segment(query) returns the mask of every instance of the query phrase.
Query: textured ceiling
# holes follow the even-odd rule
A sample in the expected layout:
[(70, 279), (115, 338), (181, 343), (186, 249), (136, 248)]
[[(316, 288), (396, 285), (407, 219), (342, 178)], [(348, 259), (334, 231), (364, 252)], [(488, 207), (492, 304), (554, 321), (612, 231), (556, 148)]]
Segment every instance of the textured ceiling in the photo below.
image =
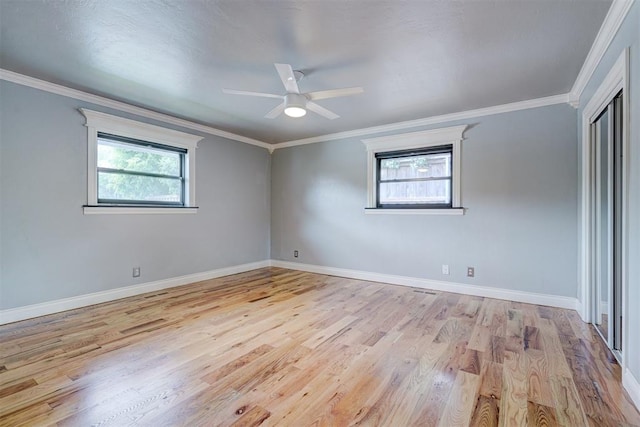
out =
[[(593, 0), (461, 1), (397, 1), (393, 0), (317, 1), (78, 0), (64, 1), (0, 0), (0, 67), (12, 71), (137, 105), (267, 142), (274, 143), (554, 95), (570, 91), (610, 5), (610, 1)], [(342, 117), (331, 121), (310, 113), (298, 120), (283, 115), (271, 121), (262, 117), (278, 103), (277, 99), (224, 95), (221, 88), (278, 93), (285, 93), (272, 63), (288, 63), (306, 73), (299, 85), (303, 92), (361, 85), (366, 92), (355, 96), (317, 101)]]

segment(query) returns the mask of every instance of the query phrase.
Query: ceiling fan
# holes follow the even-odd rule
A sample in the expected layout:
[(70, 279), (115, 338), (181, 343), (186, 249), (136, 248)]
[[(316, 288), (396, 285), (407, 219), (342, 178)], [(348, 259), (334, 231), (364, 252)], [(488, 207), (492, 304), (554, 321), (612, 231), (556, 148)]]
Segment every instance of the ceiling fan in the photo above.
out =
[(226, 94), (253, 96), (282, 99), (282, 103), (266, 114), (265, 118), (273, 119), (279, 116), (283, 111), (287, 116), (296, 118), (304, 116), (308, 109), (328, 119), (334, 120), (340, 116), (316, 103), (316, 100), (332, 98), (358, 94), (363, 92), (363, 87), (356, 87), (318, 91), (306, 93), (300, 93), (298, 82), (304, 75), (301, 71), (295, 70), (288, 64), (281, 64), (275, 63), (275, 67), (286, 90), (286, 94), (283, 95), (228, 89), (221, 90)]

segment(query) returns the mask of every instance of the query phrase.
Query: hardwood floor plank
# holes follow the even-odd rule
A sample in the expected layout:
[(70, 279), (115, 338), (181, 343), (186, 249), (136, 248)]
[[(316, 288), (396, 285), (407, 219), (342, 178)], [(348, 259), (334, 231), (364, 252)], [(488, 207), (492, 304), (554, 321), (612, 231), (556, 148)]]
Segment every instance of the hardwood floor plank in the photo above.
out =
[(527, 382), (528, 360), (524, 352), (516, 352), (506, 351), (503, 366), (503, 384), (500, 402), (500, 426), (517, 426), (526, 425), (527, 421), (527, 391), (528, 387)]
[(479, 394), (482, 396), (493, 399), (500, 399), (502, 394), (503, 378), (503, 365), (491, 361), (485, 360), (483, 363), (482, 370), (480, 375), (481, 379), (481, 385)]
[(256, 359), (266, 354), (270, 351), (274, 349), (274, 347), (267, 345), (262, 345), (253, 349), (249, 352), (236, 359), (235, 359), (221, 367), (215, 371), (208, 374), (200, 379), (206, 382), (212, 384), (218, 380), (226, 377), (235, 371), (242, 368)]
[(499, 400), (489, 397), (483, 396), (479, 396), (477, 400), (476, 405), (469, 424), (470, 427), (497, 427), (499, 422)]
[(555, 413), (554, 409), (546, 406), (537, 404), (533, 402), (528, 402), (528, 425), (534, 426), (547, 427), (554, 427), (559, 425), (556, 419)]
[(506, 339), (503, 337), (493, 335), (491, 336), (490, 345), (488, 353), (490, 360), (494, 361), (494, 362), (502, 364), (504, 360), (504, 356), (506, 345)]
[(568, 378), (560, 376), (555, 376), (550, 378), (556, 408), (556, 412), (558, 420), (562, 425), (581, 426), (585, 426), (589, 425), (573, 381)]
[(0, 417), (0, 426), (4, 427), (25, 426), (29, 426), (38, 425), (33, 423), (34, 420), (43, 415), (51, 412), (51, 407), (45, 403), (36, 403), (32, 405), (22, 407), (20, 411), (16, 411), (9, 413), (3, 413)]
[(483, 353), (476, 351), (467, 347), (463, 359), (461, 370), (462, 371), (476, 375), (480, 374), (482, 367)]
[(437, 343), (444, 342), (457, 342), (461, 340), (468, 340), (473, 327), (473, 325), (468, 321), (456, 318), (449, 318), (442, 326), (433, 341)]
[(225, 426), (233, 425), (324, 426), (366, 425), (370, 426), (539, 425), (640, 425), (640, 415), (620, 385), (622, 371), (591, 326), (583, 325), (574, 311), (356, 280), (276, 268), (266, 268), (0, 326), (0, 426), (82, 425)]
[(398, 425), (410, 425), (410, 421), (414, 412), (418, 411), (425, 402), (428, 397), (428, 393), (435, 378), (439, 371), (435, 367), (443, 364), (446, 359), (446, 352), (449, 347), (446, 343), (434, 343), (424, 349), (415, 368), (408, 374), (399, 386), (393, 393), (389, 400), (398, 404), (390, 405), (388, 409), (380, 418), (380, 425), (390, 425), (394, 423)]
[(312, 349), (317, 347), (326, 341), (330, 339), (335, 335), (343, 331), (352, 323), (359, 319), (354, 316), (345, 316), (330, 326), (319, 331), (307, 340), (301, 344)]
[(458, 372), (449, 397), (449, 400), (438, 423), (439, 427), (464, 426), (468, 426), (476, 403), (476, 399), (480, 383), (480, 379), (478, 375), (465, 372), (461, 370)]
[(571, 378), (572, 374), (565, 357), (561, 340), (557, 331), (551, 322), (542, 322), (539, 328), (542, 332), (542, 345), (547, 357), (549, 373), (552, 376), (561, 376), (567, 378)]
[(525, 353), (528, 358), (528, 400), (537, 404), (552, 407), (554, 406), (553, 393), (551, 388), (549, 367), (546, 354), (540, 350), (529, 349)]
[[(396, 402), (391, 402), (389, 398), (404, 379), (413, 369), (417, 364), (416, 360), (406, 359), (394, 361), (398, 357), (394, 355), (389, 357), (381, 357), (376, 365), (368, 369), (366, 375), (360, 375), (356, 382), (336, 400), (326, 418), (326, 425), (347, 425), (351, 423), (356, 423), (368, 425), (377, 425), (389, 406)], [(396, 367), (392, 370), (386, 369), (385, 367), (392, 364)]]
[(538, 327), (532, 326), (525, 326), (523, 339), (524, 341), (524, 349), (527, 350), (529, 349), (542, 350), (542, 344)]
[(44, 399), (48, 399), (57, 393), (61, 393), (66, 387), (73, 387), (74, 385), (72, 380), (65, 376), (61, 376), (52, 379), (50, 381), (17, 391), (0, 399), (0, 418), (7, 414), (19, 411), (25, 408), (29, 407), (38, 403)]
[(19, 392), (25, 390), (38, 384), (33, 378), (31, 378), (14, 385), (8, 386), (0, 389), (0, 399), (6, 396), (8, 396)]
[(523, 314), (521, 310), (512, 309), (508, 309), (507, 313), (506, 334), (506, 338), (520, 338), (520, 339), (524, 337), (524, 319)]
[(234, 427), (252, 427), (261, 425), (264, 421), (268, 419), (271, 414), (265, 409), (259, 406), (255, 406), (247, 412), (238, 420), (231, 425)]
[(469, 341), (468, 348), (482, 352), (486, 352), (488, 350), (491, 343), (491, 333), (489, 327), (476, 323), (470, 337)]

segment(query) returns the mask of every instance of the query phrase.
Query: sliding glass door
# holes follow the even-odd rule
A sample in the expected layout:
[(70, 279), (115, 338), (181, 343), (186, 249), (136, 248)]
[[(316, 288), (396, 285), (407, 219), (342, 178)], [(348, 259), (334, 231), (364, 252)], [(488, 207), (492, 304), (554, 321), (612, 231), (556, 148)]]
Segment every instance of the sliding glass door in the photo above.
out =
[(623, 174), (622, 125), (622, 91), (610, 101), (591, 125), (594, 168), (595, 172), (592, 184), (593, 200), (592, 213), (595, 220), (593, 224), (593, 246), (594, 307), (596, 327), (607, 344), (619, 358), (622, 353), (622, 241)]

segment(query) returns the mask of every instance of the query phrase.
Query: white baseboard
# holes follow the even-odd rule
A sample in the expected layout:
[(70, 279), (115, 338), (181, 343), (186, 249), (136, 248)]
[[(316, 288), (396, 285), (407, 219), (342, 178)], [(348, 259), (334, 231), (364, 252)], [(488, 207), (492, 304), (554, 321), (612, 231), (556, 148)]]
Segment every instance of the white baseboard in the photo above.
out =
[(336, 276), (435, 290), (535, 304), (576, 310), (580, 306), (576, 298), (518, 291), (482, 286), (478, 286), (459, 283), (377, 273), (275, 260), (265, 260), (256, 262), (140, 284), (37, 304), (3, 310), (0, 310), (0, 324), (5, 324), (36, 317), (101, 303), (173, 287), (271, 266)]
[(271, 265), (277, 267), (356, 279), (400, 285), (477, 296), (556, 307), (575, 310), (579, 309), (579, 302), (577, 298), (534, 293), (482, 286), (471, 285), (458, 283), (403, 276), (392, 275), (370, 272), (322, 266), (275, 260), (271, 260)]
[(640, 383), (634, 376), (629, 369), (625, 369), (622, 378), (623, 387), (627, 392), (631, 398), (636, 407), (640, 410)]
[(40, 316), (56, 313), (82, 307), (106, 302), (150, 292), (230, 275), (270, 266), (272, 261), (266, 260), (239, 265), (166, 279), (104, 291), (20, 307), (0, 310), (0, 324), (5, 324)]
[[(594, 319), (590, 312), (590, 309), (584, 306), (583, 302), (579, 302), (578, 305), (577, 311), (580, 316), (581, 320), (586, 323), (600, 324), (598, 319)], [(608, 313), (608, 302), (601, 301), (599, 309), (600, 313), (604, 313), (604, 314)]]
[(591, 318), (589, 314), (589, 310), (585, 309), (583, 302), (578, 300), (576, 310), (578, 313), (582, 321), (586, 323), (590, 323), (591, 322)]

